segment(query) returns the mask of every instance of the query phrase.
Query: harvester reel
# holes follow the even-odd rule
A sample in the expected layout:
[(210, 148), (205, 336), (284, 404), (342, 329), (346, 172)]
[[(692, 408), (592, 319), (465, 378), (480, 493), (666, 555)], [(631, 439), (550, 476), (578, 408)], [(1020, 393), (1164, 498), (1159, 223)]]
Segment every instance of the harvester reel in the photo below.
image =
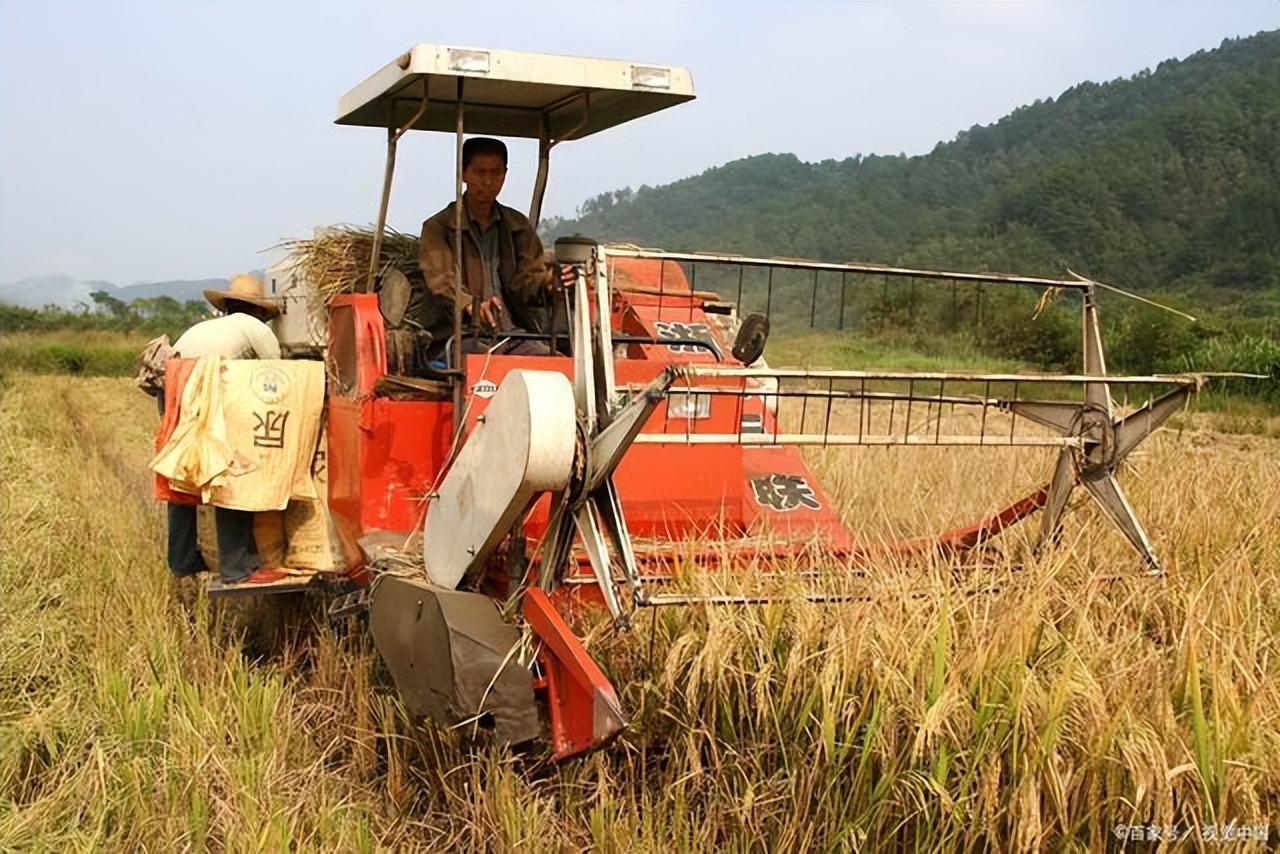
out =
[(1098, 324), (1095, 297), (1091, 288), (1085, 295), (1084, 326), (1084, 373), (1104, 379), (1086, 384), (1082, 403), (1045, 401), (1010, 401), (1005, 408), (1077, 441), (1061, 449), (1047, 493), (1037, 549), (1057, 540), (1061, 530), (1061, 516), (1076, 485), (1083, 486), (1107, 518), (1120, 530), (1144, 560), (1151, 575), (1164, 572), (1144, 529), (1116, 478), (1116, 472), (1132, 450), (1184, 406), (1195, 389), (1182, 385), (1123, 417), (1117, 417), (1106, 378), (1106, 370)]

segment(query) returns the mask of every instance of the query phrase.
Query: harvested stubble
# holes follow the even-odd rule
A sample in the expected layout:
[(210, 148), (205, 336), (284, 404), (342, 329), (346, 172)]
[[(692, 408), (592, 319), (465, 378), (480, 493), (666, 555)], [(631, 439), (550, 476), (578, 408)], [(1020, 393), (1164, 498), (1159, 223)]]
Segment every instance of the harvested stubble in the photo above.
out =
[[(159, 516), (122, 473), (145, 465), (153, 411), (126, 380), (48, 380), (18, 374), (0, 408), (4, 474), (0, 673), (0, 850), (610, 851), (1009, 850), (1097, 851), (1117, 846), (1116, 825), (1270, 824), (1270, 846), (1280, 833), (1280, 530), (1280, 442), (1249, 437), (1166, 433), (1149, 443), (1126, 483), (1171, 570), (1164, 580), (1141, 579), (1127, 546), (1087, 509), (1071, 515), (1062, 547), (1020, 569), (994, 567), (1008, 581), (998, 592), (969, 596), (963, 572), (948, 564), (870, 567), (878, 597), (869, 603), (822, 607), (795, 600), (760, 607), (645, 611), (631, 636), (593, 628), (588, 642), (619, 684), (634, 726), (609, 750), (553, 770), (497, 749), (467, 749), (450, 732), (410, 726), (363, 638), (318, 627), (266, 661), (253, 663), (211, 629), (204, 605), (186, 615), (167, 593)], [(952, 506), (960, 517), (992, 505), (1007, 468), (1047, 473), (1050, 455), (1008, 463), (1002, 451), (948, 464), (910, 452), (867, 449), (817, 453), (834, 501), (868, 532), (880, 518), (914, 534), (937, 525), (930, 508)], [(1264, 850), (1257, 842), (1233, 844), (1232, 851)], [(934, 595), (911, 595), (925, 581)]]

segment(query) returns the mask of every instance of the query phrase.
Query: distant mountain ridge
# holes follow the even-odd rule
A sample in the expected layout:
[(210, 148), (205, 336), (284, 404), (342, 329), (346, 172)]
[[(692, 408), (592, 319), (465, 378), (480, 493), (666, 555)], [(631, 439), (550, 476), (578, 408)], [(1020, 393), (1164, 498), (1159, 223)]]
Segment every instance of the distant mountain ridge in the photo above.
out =
[(1082, 83), (1053, 98), (1023, 107), (991, 126), (973, 127), (921, 157), (867, 155), (807, 164), (791, 154), (764, 154), (737, 160), (669, 185), (607, 192), (583, 203), (575, 219), (552, 220), (543, 227), (549, 239), (578, 232), (595, 238), (671, 249), (914, 264), (934, 267), (1003, 270), (1058, 276), (1067, 268), (1130, 287), (1196, 292), (1222, 304), (1242, 293), (1253, 303), (1280, 300), (1280, 31), (1237, 39), (1120, 81)]
[(0, 302), (38, 310), (48, 306), (54, 306), (70, 311), (93, 311), (96, 305), (90, 294), (103, 290), (118, 300), (128, 303), (136, 299), (149, 299), (167, 295), (182, 304), (190, 300), (204, 301), (203, 291), (207, 289), (226, 289), (228, 279), (176, 280), (120, 286), (102, 280), (80, 280), (61, 274), (26, 278), (0, 286)]
[[(1081, 83), (1058, 96), (1019, 108), (993, 125), (972, 127), (922, 156), (867, 155), (807, 164), (792, 154), (762, 154), (731, 162), (669, 185), (606, 192), (584, 202), (575, 219), (549, 219), (542, 230), (549, 239), (570, 234), (672, 249), (911, 264), (939, 268), (1004, 270), (1057, 277), (1068, 268), (1127, 288), (1186, 291), (1246, 314), (1280, 313), (1280, 31), (1267, 31), (1180, 59), (1171, 59), (1127, 79)], [(105, 290), (121, 301), (165, 295), (182, 302), (202, 299), (203, 289), (225, 287), (225, 280), (175, 281), (126, 286), (54, 275), (0, 285), (0, 301), (27, 307), (93, 308), (92, 291)]]

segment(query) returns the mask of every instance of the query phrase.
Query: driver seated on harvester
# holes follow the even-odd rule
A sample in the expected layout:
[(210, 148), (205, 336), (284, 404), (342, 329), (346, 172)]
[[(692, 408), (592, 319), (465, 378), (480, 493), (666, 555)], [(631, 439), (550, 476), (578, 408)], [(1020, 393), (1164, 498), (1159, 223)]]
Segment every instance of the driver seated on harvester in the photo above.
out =
[[(547, 333), (549, 311), (558, 281), (547, 264), (535, 226), (521, 213), (496, 201), (506, 179), (508, 156), (506, 144), (496, 139), (476, 136), (465, 141), (462, 151), (462, 179), (466, 186), (461, 240), (463, 245), (462, 268), (464, 292), (456, 296), (456, 310), (462, 312), (464, 327), (471, 326), (477, 334), (463, 338), (464, 353), (492, 352), (504, 355), (549, 355), (549, 342), (535, 338), (509, 337), (509, 333)], [(432, 314), (445, 314), (455, 299), (455, 201), (423, 223), (419, 262), (429, 293), (429, 301), (445, 309)], [(440, 330), (444, 317), (437, 317), (435, 322), (422, 324)]]

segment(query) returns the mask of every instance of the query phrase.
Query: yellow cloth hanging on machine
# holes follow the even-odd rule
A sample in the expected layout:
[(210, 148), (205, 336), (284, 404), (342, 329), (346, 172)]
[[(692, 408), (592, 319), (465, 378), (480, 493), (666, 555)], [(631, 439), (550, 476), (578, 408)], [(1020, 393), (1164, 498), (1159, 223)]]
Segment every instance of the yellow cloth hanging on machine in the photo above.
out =
[(324, 401), (324, 363), (310, 360), (239, 360), (223, 363), (223, 406), (228, 440), (237, 458), (250, 460), (252, 467), (242, 473), (233, 471), (214, 489), (211, 504), (241, 510), (283, 510), (291, 498), (312, 499), (319, 497), (310, 472), (318, 440)]
[(324, 365), (316, 361), (259, 360), (223, 360), (214, 354), (200, 358), (183, 393), (178, 427), (152, 463), (152, 469), (168, 478), (173, 489), (199, 495), (206, 504), (248, 511), (282, 510), (292, 498), (317, 498), (310, 470), (319, 434), (324, 390)]
[(171, 436), (152, 461), (151, 469), (167, 478), (172, 489), (204, 497), (216, 482), (231, 466), (234, 455), (227, 438), (223, 414), (220, 376), (222, 361), (221, 355), (213, 354), (200, 358), (192, 370), (182, 390), (178, 422)]

